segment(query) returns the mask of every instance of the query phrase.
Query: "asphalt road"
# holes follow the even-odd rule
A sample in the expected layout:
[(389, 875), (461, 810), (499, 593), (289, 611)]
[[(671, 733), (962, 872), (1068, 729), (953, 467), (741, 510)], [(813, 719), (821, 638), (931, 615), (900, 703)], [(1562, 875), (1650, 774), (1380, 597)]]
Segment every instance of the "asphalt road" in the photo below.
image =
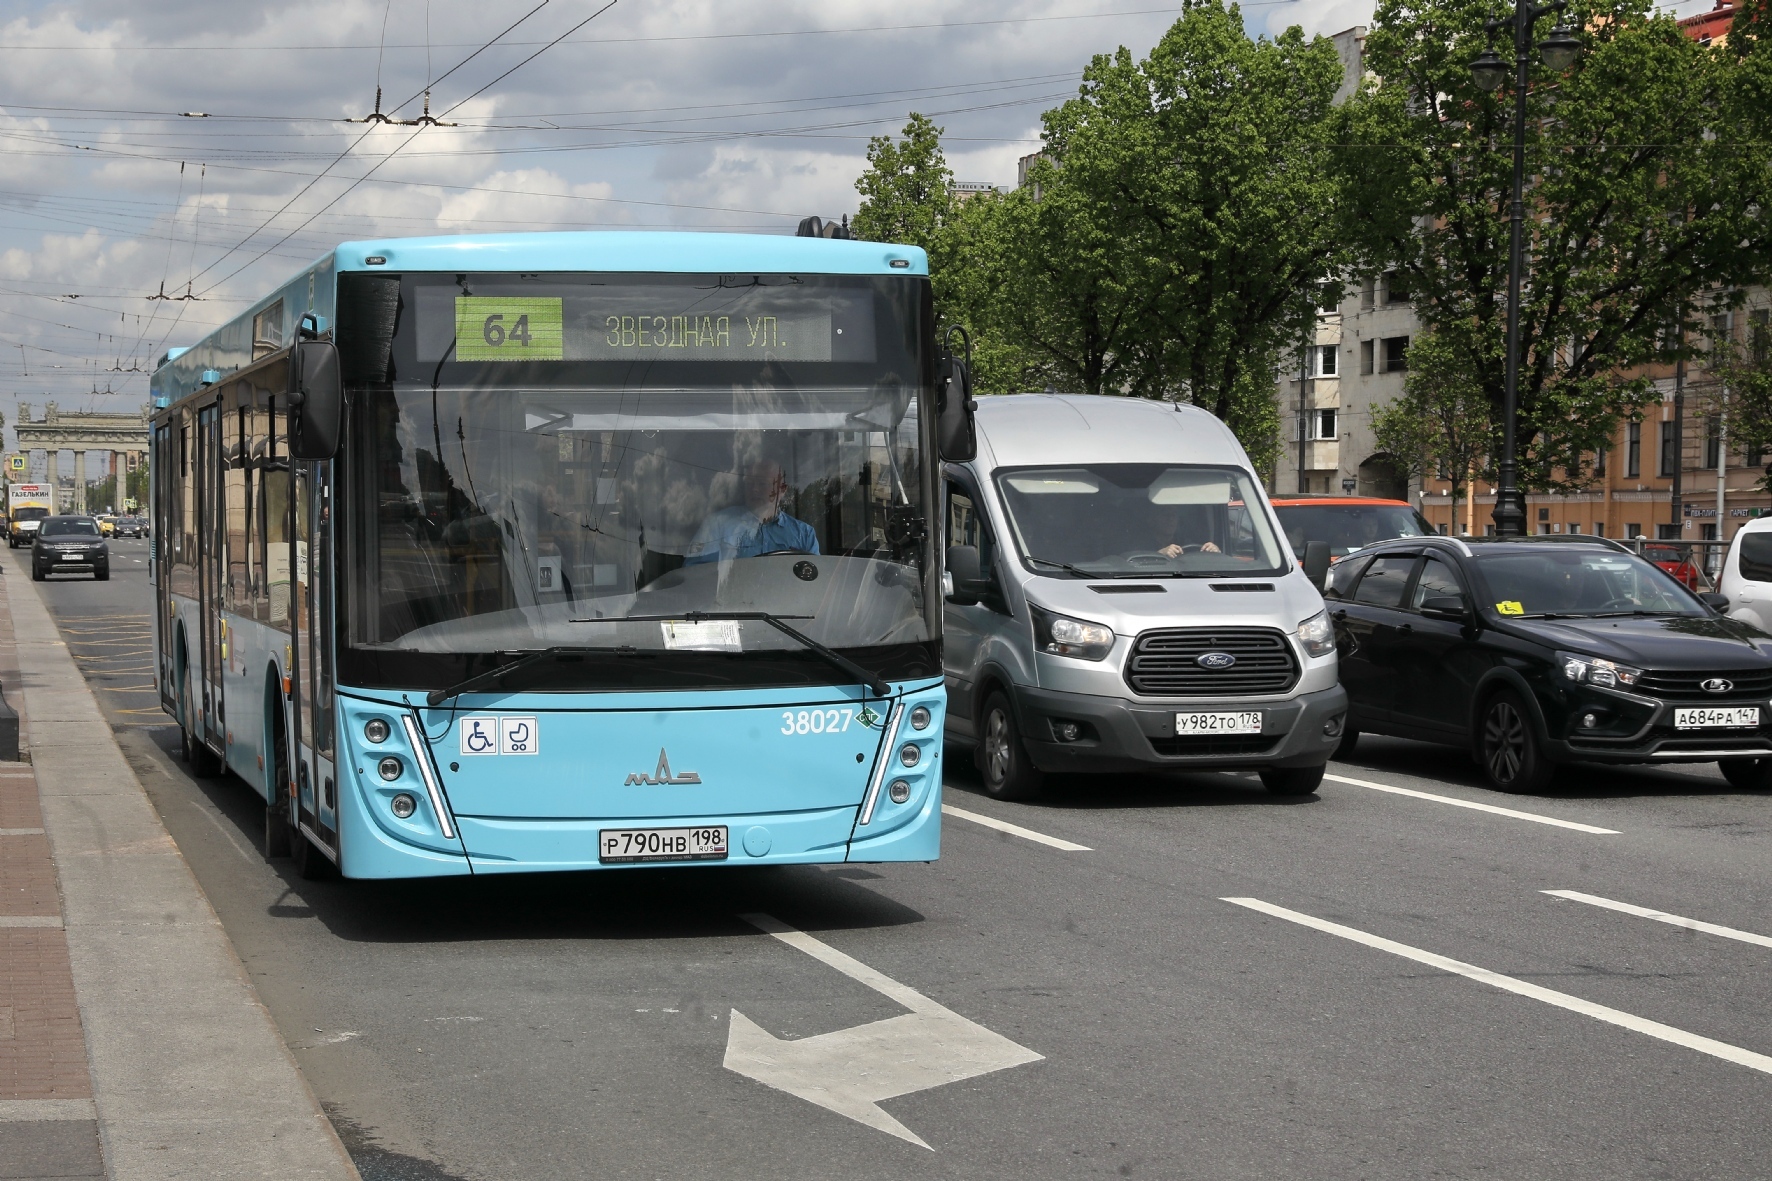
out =
[[(942, 860), (932, 866), (668, 870), (408, 884), (305, 882), (258, 852), (262, 810), (241, 782), (189, 778), (152, 690), (144, 543), (113, 542), (113, 581), (39, 584), (64, 636), (297, 1057), (368, 1178), (469, 1178), (1294, 1177), (1763, 1177), (1772, 1148), (1772, 857), (1772, 798), (1733, 791), (1712, 768), (1566, 770), (1550, 793), (1524, 799), (1487, 792), (1461, 754), (1398, 741), (1369, 740), (1316, 796), (1282, 803), (1236, 775), (1077, 779), (1032, 807), (991, 802), (968, 779), (949, 779), (948, 804), (1087, 849), (1068, 849), (949, 816)], [(723, 1067), (734, 1009), (776, 1038), (812, 1038), (906, 1013), (901, 1001), (737, 917), (761, 911), (1041, 1058), (881, 1103), (926, 1149)], [(1601, 905), (1616, 902), (1717, 925), (1706, 931)], [(12, 554), (13, 594), (28, 576)]]

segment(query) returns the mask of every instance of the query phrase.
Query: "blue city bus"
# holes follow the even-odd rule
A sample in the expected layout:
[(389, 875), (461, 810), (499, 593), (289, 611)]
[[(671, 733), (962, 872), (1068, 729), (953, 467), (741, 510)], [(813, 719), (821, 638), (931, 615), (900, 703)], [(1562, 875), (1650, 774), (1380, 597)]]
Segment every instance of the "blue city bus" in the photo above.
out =
[(191, 348), (169, 353), (153, 376), (152, 494), (157, 684), (195, 774), (236, 773), (266, 799), (266, 855), (292, 855), (301, 873), (385, 878), (681, 864), (931, 861), (939, 855), (943, 711), (939, 466), (973, 447), (965, 361), (938, 345), (925, 254), (918, 248), (813, 237), (584, 232), (395, 239), (344, 244)]

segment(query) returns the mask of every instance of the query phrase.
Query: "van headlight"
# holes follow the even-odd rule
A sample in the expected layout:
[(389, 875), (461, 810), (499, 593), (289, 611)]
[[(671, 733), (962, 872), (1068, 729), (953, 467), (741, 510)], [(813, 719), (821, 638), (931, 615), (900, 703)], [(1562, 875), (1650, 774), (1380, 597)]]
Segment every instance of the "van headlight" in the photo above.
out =
[(1578, 654), (1560, 652), (1555, 655), (1563, 676), (1567, 681), (1609, 688), (1614, 688), (1620, 685), (1634, 685), (1642, 675), (1641, 670), (1617, 664), (1609, 660)]
[(1327, 655), (1335, 650), (1335, 638), (1333, 626), (1326, 609), (1301, 622), (1297, 627), (1296, 633), (1299, 640), (1308, 655), (1314, 658)]
[(1114, 632), (1105, 625), (1075, 619), (1050, 612), (1030, 604), (1037, 650), (1045, 653), (1092, 661), (1102, 661), (1111, 650), (1114, 642)]

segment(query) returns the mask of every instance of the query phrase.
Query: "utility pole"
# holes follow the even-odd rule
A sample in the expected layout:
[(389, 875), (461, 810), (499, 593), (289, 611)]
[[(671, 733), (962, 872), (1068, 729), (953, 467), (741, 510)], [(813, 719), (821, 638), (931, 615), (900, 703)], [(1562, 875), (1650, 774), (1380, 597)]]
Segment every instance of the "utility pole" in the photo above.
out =
[[(1306, 452), (1309, 438), (1307, 400), (1307, 380), (1310, 348), (1308, 344), (1301, 349), (1301, 359), (1299, 377), (1297, 492), (1308, 493), (1306, 469)], [(1314, 338), (1314, 319), (1306, 334), (1307, 341)]]
[[(1683, 429), (1685, 363), (1683, 355), (1676, 360), (1673, 411), (1672, 449), (1673, 453), (1671, 502), (1672, 530), (1675, 540), (1679, 539), (1683, 532)], [(1682, 351), (1684, 346), (1684, 322), (1682, 317), (1677, 335), (1678, 346)]]

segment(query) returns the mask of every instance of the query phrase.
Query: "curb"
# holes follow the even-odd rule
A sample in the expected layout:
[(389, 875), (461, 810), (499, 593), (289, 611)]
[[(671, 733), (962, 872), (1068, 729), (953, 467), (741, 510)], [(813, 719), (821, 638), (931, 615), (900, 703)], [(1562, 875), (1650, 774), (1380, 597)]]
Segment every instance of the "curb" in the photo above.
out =
[[(157, 1181), (175, 1178), (274, 1178), (280, 1181), (359, 1181), (359, 1175), (260, 1000), (215, 913), (129, 765), (40, 596), (20, 590), (9, 595), (19, 672), (14, 700), (23, 716), (60, 892), (75, 991), (85, 1030), (93, 1094), (108, 1173), (116, 1181)], [(11, 555), (12, 588), (28, 582), (28, 571)]]

